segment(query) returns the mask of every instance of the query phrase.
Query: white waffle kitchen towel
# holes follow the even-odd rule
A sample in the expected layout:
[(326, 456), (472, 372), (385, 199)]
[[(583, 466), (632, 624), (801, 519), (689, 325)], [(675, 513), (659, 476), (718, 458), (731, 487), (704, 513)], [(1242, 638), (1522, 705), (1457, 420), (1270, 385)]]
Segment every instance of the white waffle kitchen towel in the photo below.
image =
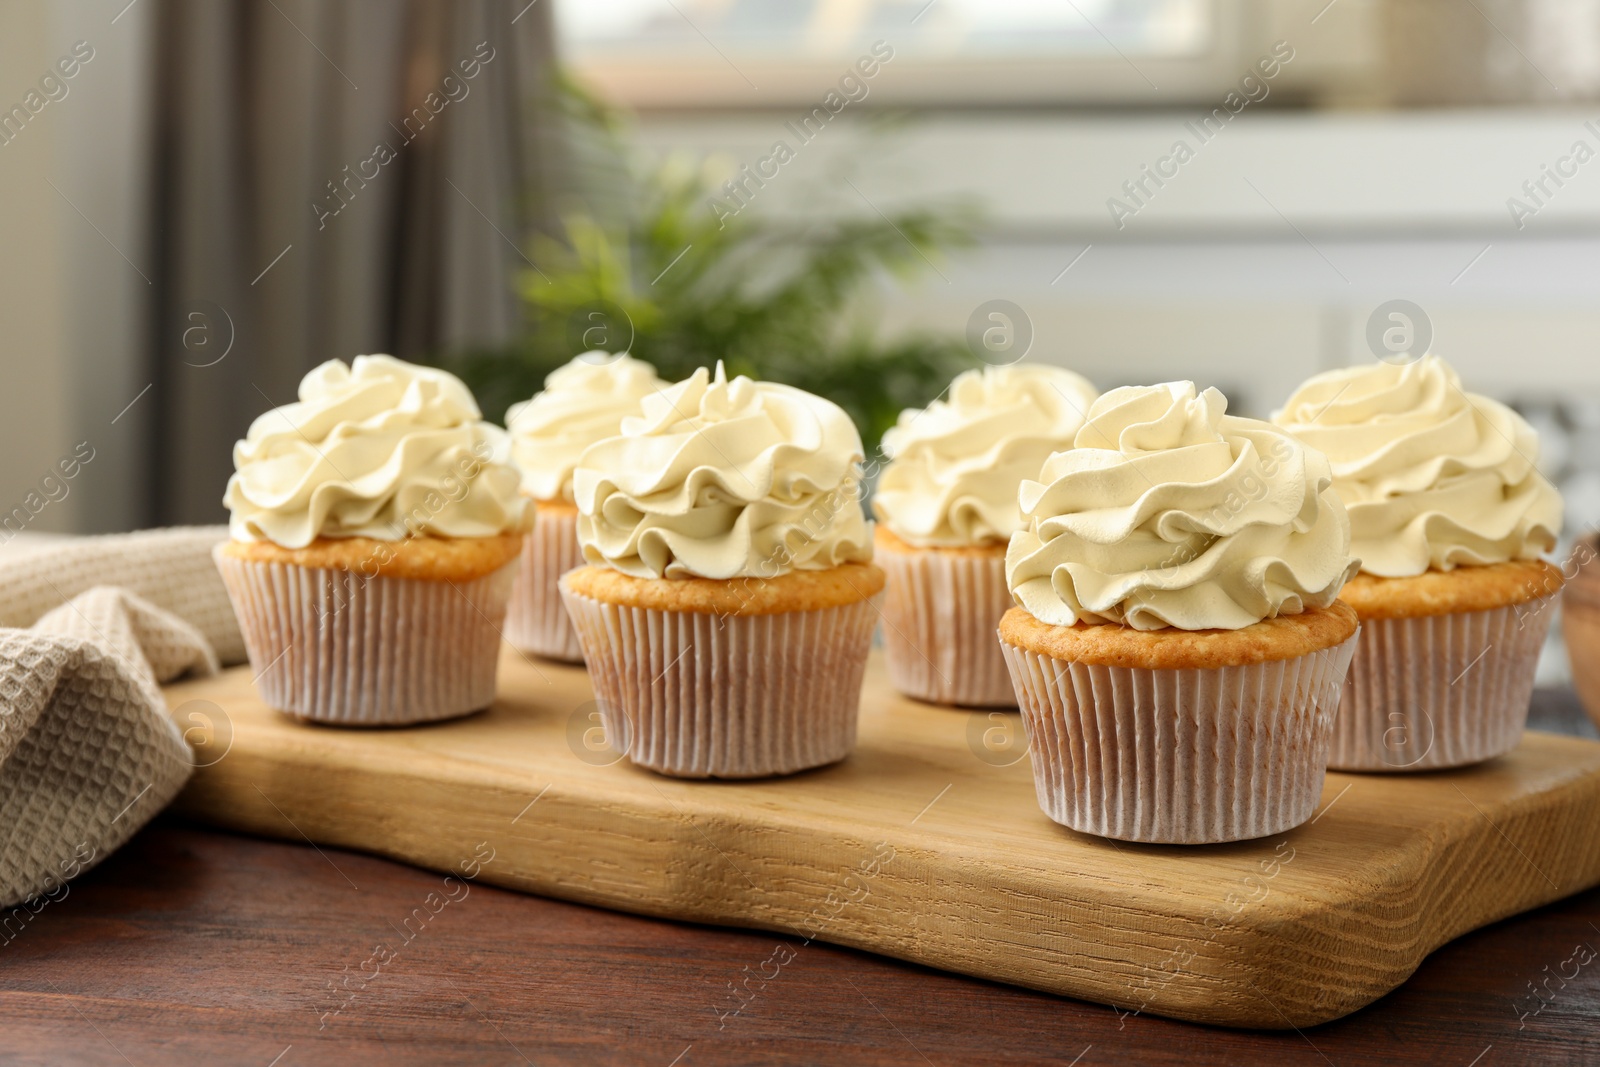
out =
[[(228, 535), (220, 526), (77, 539), (0, 549), (0, 729), (0, 908), (55, 894), (66, 881), (110, 854), (173, 799), (192, 771), (192, 754), (160, 694), (159, 684), (188, 672), (213, 674), (220, 663), (244, 660), (244, 646), (224, 587), (211, 559), (211, 548)], [(0, 912), (0, 943), (12, 939), (23, 909)]]

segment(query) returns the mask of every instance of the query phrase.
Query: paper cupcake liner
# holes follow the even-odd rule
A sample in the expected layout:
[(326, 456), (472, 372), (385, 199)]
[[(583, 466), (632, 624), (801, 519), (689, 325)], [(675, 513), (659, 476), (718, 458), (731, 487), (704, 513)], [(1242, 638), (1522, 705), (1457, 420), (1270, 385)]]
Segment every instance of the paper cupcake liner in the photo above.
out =
[(1365, 621), (1337, 717), (1329, 765), (1334, 770), (1401, 772), (1464, 766), (1500, 756), (1517, 747), (1527, 719), (1537, 663), (1554, 611), (1552, 596), (1528, 603), (1485, 611)]
[(577, 513), (550, 514), (541, 511), (525, 541), (521, 557), (522, 564), (514, 582), (504, 630), (506, 640), (520, 651), (552, 659), (576, 663), (583, 662), (582, 649), (562, 603), (558, 583), (562, 574), (583, 565), (584, 561), (577, 537)]
[(1011, 671), (1030, 748), (1038, 800), (1046, 816), (1075, 830), (1126, 841), (1192, 844), (1225, 842), (1266, 836), (1298, 826), (1312, 815), (1320, 796), (1340, 686), (1357, 643), (1354, 636), (1340, 645), (1296, 658), (1237, 667), (1173, 670), (1106, 667), (1059, 660), (1001, 642)]
[(1591, 532), (1576, 539), (1571, 554), (1562, 567), (1566, 581), (1561, 593), (1561, 625), (1573, 686), (1591, 720), (1600, 726), (1600, 534)]
[(241, 560), (224, 554), (220, 546), (214, 555), (237, 614), (260, 696), (270, 706), (302, 719), (342, 726), (393, 726), (453, 718), (485, 708), (493, 701), (502, 623), (517, 561), (489, 575), (465, 583), (365, 576), (350, 571)]
[(1003, 557), (962, 556), (931, 551), (879, 551), (874, 559), (888, 574), (883, 633), (891, 682), (900, 693), (937, 704), (982, 707), (1015, 707), (1017, 702), (1005, 661), (995, 639), (996, 626), (1013, 603), (1005, 578)]
[(1564, 640), (1571, 666), (1573, 685), (1591, 720), (1600, 726), (1600, 607), (1592, 606), (1585, 600), (1569, 597), (1563, 602), (1562, 617)]
[(689, 778), (752, 778), (787, 774), (836, 762), (848, 755), (855, 745), (862, 680), (877, 618), (876, 598), (839, 607), (756, 616), (726, 616), (617, 606), (576, 594), (562, 584), (562, 595), (582, 645), (606, 734), (634, 763), (666, 775)]

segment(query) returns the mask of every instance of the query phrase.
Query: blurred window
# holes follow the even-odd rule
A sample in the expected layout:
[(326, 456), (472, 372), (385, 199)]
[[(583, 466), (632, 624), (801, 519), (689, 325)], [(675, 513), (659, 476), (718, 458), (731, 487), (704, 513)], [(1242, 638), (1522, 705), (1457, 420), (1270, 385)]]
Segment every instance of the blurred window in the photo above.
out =
[(565, 0), (557, 4), (557, 24), (565, 57), (578, 73), (612, 99), (639, 108), (756, 108), (789, 105), (811, 99), (880, 40), (892, 47), (895, 78), (882, 81), (887, 102), (915, 106), (1116, 103), (1153, 104), (1193, 95), (1199, 85), (1216, 86), (1219, 72), (1232, 79), (1247, 33), (1238, 15), (1243, 0)]
[(895, 38), (908, 56), (1001, 59), (1013, 57), (1154, 56), (1195, 55), (1207, 49), (1215, 25), (1211, 0), (923, 0), (577, 0), (560, 9), (561, 35), (570, 55), (579, 62), (643, 55), (703, 62), (707, 35), (733, 58), (803, 53), (847, 62), (877, 39)]

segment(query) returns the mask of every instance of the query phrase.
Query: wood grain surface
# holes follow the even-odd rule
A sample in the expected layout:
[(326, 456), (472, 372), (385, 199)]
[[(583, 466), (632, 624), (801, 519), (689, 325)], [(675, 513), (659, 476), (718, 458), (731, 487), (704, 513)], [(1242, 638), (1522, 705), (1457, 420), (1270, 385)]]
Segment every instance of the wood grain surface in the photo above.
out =
[[(779, 935), (636, 917), (479, 885), (406, 944), (394, 927), (442, 883), (440, 875), (369, 856), (210, 831), (163, 818), (82, 879), (0, 951), (0, 1064), (48, 1067), (420, 1067), (424, 1065), (595, 1065), (599, 1067), (742, 1067), (753, 1065), (968, 1065), (1322, 1067), (1589, 1065), (1600, 1061), (1600, 969), (1590, 964), (1571, 980), (1549, 979), (1580, 942), (1600, 946), (1600, 889), (1465, 936), (1434, 953), (1402, 988), (1343, 1020), (1297, 1032), (1220, 1029), (1140, 1015), (951, 974), (818, 942), (804, 949)], [(781, 943), (799, 951), (737, 1018), (719, 1019), (731, 985), (770, 956)], [(399, 952), (336, 1016), (325, 1016), (346, 994), (334, 993), (381, 942)]]
[[(1320, 1067), (1587, 1065), (1600, 1062), (1600, 967), (1589, 965), (1572, 980), (1548, 979), (1579, 943), (1600, 944), (1600, 889), (1468, 935), (1434, 953), (1402, 988), (1343, 1020), (1298, 1032), (1219, 1029), (1113, 1010), (818, 943), (799, 951), (738, 1017), (720, 1021), (730, 986), (790, 940), (771, 934), (641, 918), (479, 885), (404, 945), (395, 927), (441, 885), (440, 875), (373, 857), (194, 828), (167, 817), (78, 881), (0, 951), (0, 1064), (48, 1067), (385, 1067), (554, 1064), (605, 1067), (747, 1067), (751, 1065), (968, 1065)], [(336, 1017), (324, 1015), (346, 995), (333, 993), (380, 942), (400, 950)]]
[[(507, 657), (496, 707), (464, 722), (397, 731), (351, 732), (299, 725), (260, 706), (245, 671), (171, 688), (168, 698), (186, 726), (204, 721), (202, 764), (180, 810), (221, 826), (380, 853), (456, 875), (411, 923), (418, 926), (472, 886), (486, 883), (651, 915), (775, 930), (794, 951), (825, 941), (1141, 1012), (1241, 1026), (1298, 1027), (1338, 1017), (1395, 988), (1437, 946), (1465, 931), (1600, 883), (1600, 744), (1531, 734), (1514, 755), (1468, 771), (1388, 777), (1330, 775), (1318, 818), (1281, 838), (1199, 849), (1115, 844), (1067, 832), (1039, 813), (1018, 747), (994, 747), (1017, 719), (918, 706), (890, 694), (879, 663), (869, 671), (859, 752), (841, 765), (785, 780), (756, 783), (680, 783), (634, 769), (597, 744), (584, 672)], [(790, 963), (781, 952), (754, 960), (720, 1009), (731, 1019)], [(378, 956), (356, 961), (356, 972), (383, 970)]]

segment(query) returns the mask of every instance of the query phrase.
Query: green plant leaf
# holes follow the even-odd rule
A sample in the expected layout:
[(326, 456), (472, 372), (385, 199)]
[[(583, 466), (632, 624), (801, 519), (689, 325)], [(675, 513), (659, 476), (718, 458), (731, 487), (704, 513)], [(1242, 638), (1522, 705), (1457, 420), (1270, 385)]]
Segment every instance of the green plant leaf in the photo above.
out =
[(794, 385), (837, 402), (855, 419), (870, 455), (903, 408), (922, 406), (941, 393), (952, 376), (977, 363), (961, 337), (916, 333), (885, 337), (872, 319), (872, 299), (886, 285), (915, 283), (938, 271), (952, 251), (971, 246), (979, 215), (969, 204), (919, 205), (879, 214), (874, 210), (802, 226), (768, 221), (753, 211), (717, 212), (712, 201), (728, 202), (705, 167), (683, 156), (648, 161), (629, 149), (626, 124), (617, 113), (569, 83), (561, 93), (573, 156), (584, 173), (597, 176), (560, 213), (559, 234), (533, 238), (528, 252), (537, 269), (524, 271), (517, 283), (527, 327), (519, 342), (500, 349), (453, 352), (434, 360), (465, 378), (492, 420), (542, 387), (545, 375), (580, 353), (577, 339), (597, 308), (620, 308), (627, 320), (607, 334), (608, 347), (653, 363), (665, 379), (678, 380), (721, 359), (730, 372)]

